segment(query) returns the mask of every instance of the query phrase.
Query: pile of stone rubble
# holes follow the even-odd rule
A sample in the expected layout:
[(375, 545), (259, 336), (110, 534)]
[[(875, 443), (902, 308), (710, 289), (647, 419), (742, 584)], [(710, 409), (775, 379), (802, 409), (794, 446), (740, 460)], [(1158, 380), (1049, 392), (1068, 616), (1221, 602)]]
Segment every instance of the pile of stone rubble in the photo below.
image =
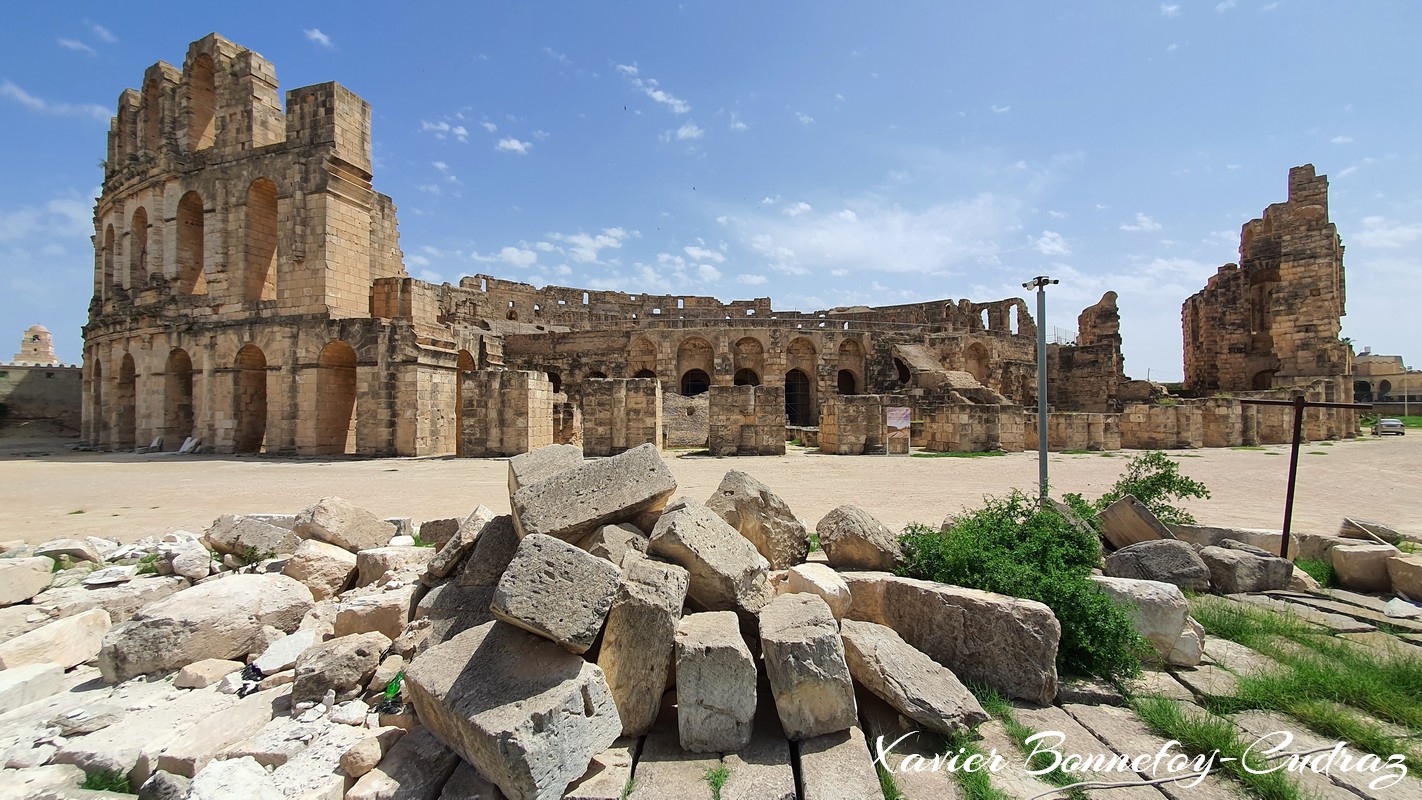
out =
[[(705, 502), (677, 496), (674, 479), (652, 445), (587, 462), (576, 447), (553, 445), (509, 460), (510, 516), (496, 516), (481, 506), (463, 520), (383, 520), (336, 497), (293, 515), (222, 516), (201, 536), (180, 532), (126, 546), (94, 539), (5, 545), (0, 569), (0, 797), (110, 797), (73, 788), (89, 774), (123, 775), (141, 796), (153, 798), (658, 798), (698, 788), (709, 798), (714, 774), (724, 798), (880, 798), (871, 739), (914, 731), (954, 734), (988, 719), (963, 682), (992, 687), (1006, 697), (1047, 705), (1057, 697), (1058, 621), (1041, 603), (892, 575), (900, 556), (896, 535), (860, 509), (842, 505), (817, 522), (815, 553), (810, 531), (768, 487), (734, 470)], [(1103, 587), (1135, 609), (1137, 627), (1168, 664), (1198, 664), (1203, 639), (1180, 590), (1215, 586), (1215, 567), (1196, 564), (1212, 546), (1197, 550), (1137, 508), (1133, 517), (1158, 535), (1125, 544), (1111, 520)]]

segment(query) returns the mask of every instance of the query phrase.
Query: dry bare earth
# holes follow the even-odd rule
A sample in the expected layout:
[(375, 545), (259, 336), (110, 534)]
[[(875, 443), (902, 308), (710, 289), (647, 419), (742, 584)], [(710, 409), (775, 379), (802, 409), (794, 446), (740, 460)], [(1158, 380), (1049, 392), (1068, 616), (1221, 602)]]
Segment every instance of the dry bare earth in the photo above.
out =
[[(63, 536), (99, 535), (126, 542), (179, 529), (200, 532), (222, 513), (295, 512), (328, 495), (343, 496), (381, 516), (423, 520), (467, 515), (480, 502), (500, 514), (509, 512), (505, 460), (434, 458), (319, 460), (256, 457), (105, 454), (70, 452), (71, 440), (26, 435), (0, 431), (0, 539), (23, 539), (36, 543)], [(813, 523), (841, 503), (857, 504), (895, 530), (912, 521), (938, 524), (946, 516), (978, 505), (984, 495), (1003, 495), (1013, 488), (1035, 490), (1038, 462), (1035, 452), (973, 458), (843, 457), (794, 448), (784, 457), (707, 458), (665, 453), (680, 493), (704, 500), (732, 467), (750, 473), (777, 492), (798, 516)], [(1294, 529), (1331, 534), (1345, 515), (1383, 521), (1408, 534), (1422, 538), (1422, 494), (1417, 487), (1418, 464), (1422, 462), (1422, 433), (1411, 436), (1309, 444), (1302, 449)], [(1288, 459), (1286, 445), (1261, 450), (1209, 449), (1171, 452), (1180, 458), (1182, 472), (1210, 486), (1214, 497), (1187, 505), (1203, 523), (1272, 528), (1281, 526)], [(1105, 456), (1053, 454), (1050, 463), (1053, 492), (1076, 491), (1094, 498), (1115, 481), (1132, 451)]]

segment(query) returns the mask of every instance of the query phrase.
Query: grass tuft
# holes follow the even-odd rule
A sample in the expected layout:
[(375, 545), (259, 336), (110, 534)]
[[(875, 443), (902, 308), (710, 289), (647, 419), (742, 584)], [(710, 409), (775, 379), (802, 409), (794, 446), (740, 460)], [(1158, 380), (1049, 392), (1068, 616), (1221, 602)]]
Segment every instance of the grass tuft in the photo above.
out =
[(1245, 786), (1250, 796), (1262, 800), (1301, 800), (1302, 796), (1298, 788), (1281, 772), (1258, 773), (1269, 766), (1262, 758), (1248, 751), (1252, 743), (1244, 740), (1232, 723), (1218, 717), (1187, 712), (1174, 701), (1159, 697), (1149, 697), (1133, 701), (1132, 708), (1145, 724), (1159, 734), (1179, 742), (1184, 750), (1193, 755), (1217, 754), (1214, 763)]
[(967, 458), (990, 457), (1006, 456), (1008, 454), (1003, 451), (965, 451), (961, 452), (922, 452), (910, 454), (912, 458)]
[(129, 778), (125, 774), (113, 771), (100, 771), (87, 774), (80, 788), (86, 790), (115, 792), (125, 794), (133, 794)]
[(715, 800), (721, 800), (721, 791), (730, 775), (730, 770), (723, 763), (715, 767), (707, 770), (704, 777), (711, 788)]

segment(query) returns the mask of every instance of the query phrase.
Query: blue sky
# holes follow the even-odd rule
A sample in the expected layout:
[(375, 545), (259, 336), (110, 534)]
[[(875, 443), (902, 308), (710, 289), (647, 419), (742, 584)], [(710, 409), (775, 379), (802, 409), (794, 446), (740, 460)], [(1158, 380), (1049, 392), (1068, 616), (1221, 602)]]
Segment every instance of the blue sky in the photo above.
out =
[(283, 90), (336, 79), (373, 104), (375, 186), (395, 199), (409, 274), (438, 283), (479, 271), (531, 283), (742, 298), (769, 296), (781, 310), (966, 297), (983, 301), (1023, 295), (1020, 283), (1042, 273), (1063, 280), (1049, 292), (1049, 325), (1071, 338), (1078, 312), (1111, 289), (1120, 295), (1127, 374), (1169, 381), (1181, 378), (1180, 304), (1222, 264), (1237, 259), (1239, 226), (1285, 196), (1288, 167), (1311, 162), (1332, 180), (1331, 211), (1346, 246), (1349, 304), (1343, 332), (1361, 347), (1419, 360), (1413, 277), (1422, 272), (1422, 157), (1419, 153), (1422, 5), (1402, 0), (1347, 4), (1298, 0), (1068, 3), (500, 3), (186, 4), (174, 7), (28, 3), (7, 9), (0, 50), (0, 349), (14, 348), (29, 324), (48, 325), (63, 359), (77, 362), (92, 284), (91, 220), (108, 122), (120, 93), (158, 59), (181, 65), (188, 43), (214, 30), (272, 61)]

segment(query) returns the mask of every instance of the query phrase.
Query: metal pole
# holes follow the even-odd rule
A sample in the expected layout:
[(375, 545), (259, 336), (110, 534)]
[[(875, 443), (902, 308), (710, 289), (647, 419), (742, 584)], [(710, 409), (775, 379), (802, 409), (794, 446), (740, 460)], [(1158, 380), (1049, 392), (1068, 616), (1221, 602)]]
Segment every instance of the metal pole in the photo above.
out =
[(1286, 494), (1286, 501), (1280, 549), (1280, 558), (1287, 558), (1289, 540), (1295, 493), (1295, 488), (1299, 453), (1302, 436), (1302, 429), (1304, 417), (1305, 399), (1304, 393), (1300, 391), (1295, 394), (1293, 402), (1293, 429), (1291, 455)]
[(1023, 284), (1024, 288), (1037, 288), (1038, 372), (1038, 393), (1039, 481), (1039, 497), (1044, 501), (1048, 495), (1048, 435), (1047, 412), (1047, 362), (1046, 339), (1046, 309), (1045, 286), (1060, 282), (1045, 276), (1038, 276), (1031, 281)]

